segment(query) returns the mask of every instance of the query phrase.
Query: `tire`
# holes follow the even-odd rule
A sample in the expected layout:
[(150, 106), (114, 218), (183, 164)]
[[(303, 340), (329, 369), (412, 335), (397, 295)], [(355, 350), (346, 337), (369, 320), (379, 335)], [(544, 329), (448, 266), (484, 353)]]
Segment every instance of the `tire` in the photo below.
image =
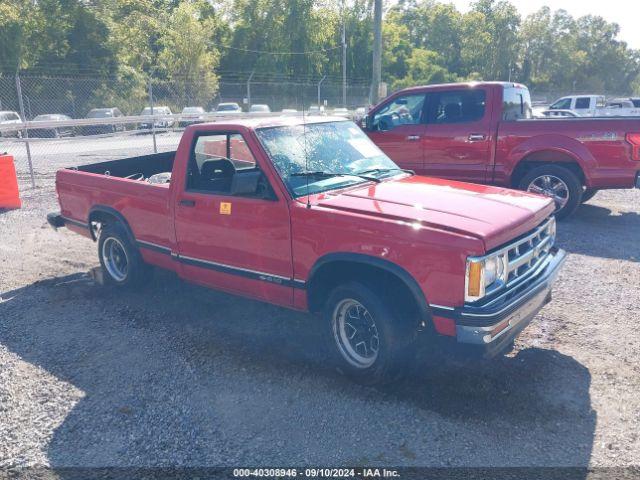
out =
[(582, 183), (575, 173), (568, 169), (558, 165), (548, 164), (535, 167), (528, 172), (520, 181), (518, 187), (519, 189), (541, 194), (546, 196), (553, 197), (552, 192), (555, 192), (554, 200), (556, 205), (555, 216), (559, 219), (565, 218), (573, 213), (581, 203), (583, 192), (583, 187)]
[(585, 203), (592, 199), (599, 191), (598, 189), (592, 189), (586, 188), (588, 189), (585, 189), (582, 196), (581, 203)]
[(149, 266), (145, 264), (137, 248), (131, 242), (124, 226), (117, 222), (103, 226), (98, 242), (98, 255), (104, 275), (105, 283), (119, 287), (134, 286), (140, 286), (149, 280), (151, 270)]
[[(359, 282), (349, 282), (335, 288), (329, 295), (325, 305), (324, 317), (330, 345), (339, 371), (359, 383), (366, 385), (384, 384), (397, 379), (414, 356), (415, 338), (417, 327), (413, 328), (404, 315), (400, 315), (391, 308), (391, 302), (382, 295), (382, 289), (376, 289)], [(355, 326), (345, 320), (350, 317), (360, 324)], [(355, 339), (348, 336), (354, 331)]]

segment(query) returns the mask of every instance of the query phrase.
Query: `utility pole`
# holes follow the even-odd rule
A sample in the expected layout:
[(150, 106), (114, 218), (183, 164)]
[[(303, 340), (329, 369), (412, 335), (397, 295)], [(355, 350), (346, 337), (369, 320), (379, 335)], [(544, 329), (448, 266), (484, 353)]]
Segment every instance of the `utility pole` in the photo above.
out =
[(381, 80), (381, 70), (382, 40), (382, 20), (383, 0), (375, 0), (374, 7), (374, 38), (373, 51), (372, 74), (371, 97), (371, 102), (375, 104), (379, 99), (379, 91)]
[(346, 33), (346, 26), (345, 11), (344, 0), (342, 2), (342, 99), (343, 107), (347, 108), (347, 87), (346, 72), (347, 66)]

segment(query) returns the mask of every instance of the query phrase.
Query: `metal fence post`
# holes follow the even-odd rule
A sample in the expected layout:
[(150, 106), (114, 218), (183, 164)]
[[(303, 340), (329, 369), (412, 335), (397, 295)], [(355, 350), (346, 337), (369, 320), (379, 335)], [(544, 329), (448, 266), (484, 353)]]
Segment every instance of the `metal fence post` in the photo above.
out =
[(247, 108), (250, 109), (251, 105), (251, 91), (250, 87), (251, 85), (251, 81), (254, 75), (254, 71), (252, 71), (247, 81)]
[(149, 97), (151, 116), (152, 133), (154, 153), (157, 153), (157, 149), (156, 132), (155, 127), (154, 106), (152, 80), (150, 77), (148, 89), (149, 91)]
[[(27, 156), (28, 164), (31, 180), (31, 185), (34, 190), (36, 186), (31, 154), (28, 129), (24, 127), (24, 137)], [(23, 123), (27, 121), (25, 113), (23, 98), (20, 79), (17, 73), (15, 77), (16, 83), (16, 88), (18, 97), (19, 105)]]
[(324, 75), (320, 80), (317, 85), (317, 101), (318, 107), (320, 110), (321, 106), (321, 85), (326, 78), (326, 75)]

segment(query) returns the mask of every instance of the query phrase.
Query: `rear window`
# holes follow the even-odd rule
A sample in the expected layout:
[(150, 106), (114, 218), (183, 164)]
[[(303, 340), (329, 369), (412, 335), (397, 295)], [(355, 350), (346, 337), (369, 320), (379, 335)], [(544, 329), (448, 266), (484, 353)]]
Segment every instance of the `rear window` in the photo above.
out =
[(503, 113), (502, 117), (504, 121), (513, 121), (523, 119), (528, 119), (532, 118), (532, 111), (530, 94), (527, 88), (510, 87), (503, 90)]
[(486, 108), (486, 94), (484, 90), (476, 89), (467, 89), (465, 90), (455, 90), (429, 93), (427, 101), (427, 113), (426, 115), (427, 123), (434, 124), (468, 123), (479, 121), (484, 117)]
[(588, 97), (581, 97), (576, 99), (576, 109), (589, 109), (590, 107), (590, 98)]

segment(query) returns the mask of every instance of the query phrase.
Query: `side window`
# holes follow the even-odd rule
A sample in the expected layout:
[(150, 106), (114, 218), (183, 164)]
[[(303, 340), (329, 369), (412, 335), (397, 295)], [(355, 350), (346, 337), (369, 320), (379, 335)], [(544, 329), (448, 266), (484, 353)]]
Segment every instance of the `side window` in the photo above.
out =
[(194, 145), (189, 163), (187, 175), (187, 190), (194, 190), (225, 194), (230, 194), (234, 175), (241, 175), (245, 172), (256, 170), (256, 161), (241, 134), (225, 134), (199, 135)]
[(589, 109), (590, 107), (590, 98), (588, 97), (581, 97), (576, 99), (576, 109)]
[(565, 98), (559, 100), (553, 104), (548, 108), (551, 110), (566, 110), (571, 108), (571, 98)]
[(233, 134), (229, 136), (230, 148), (230, 155), (229, 157), (237, 171), (251, 169), (256, 169), (256, 160), (241, 134)]
[(419, 124), (422, 120), (422, 115), (425, 98), (425, 94), (416, 94), (398, 97), (386, 105), (376, 112), (373, 118), (371, 128), (374, 130), (384, 131), (392, 129), (402, 125), (413, 124)]
[(512, 121), (532, 118), (532, 109), (529, 91), (525, 88), (504, 88), (503, 93), (503, 110), (502, 119), (505, 121)]
[(427, 123), (432, 124), (441, 124), (468, 123), (478, 121), (484, 117), (486, 108), (486, 92), (482, 90), (469, 89), (469, 90), (435, 92), (429, 95), (427, 102)]

